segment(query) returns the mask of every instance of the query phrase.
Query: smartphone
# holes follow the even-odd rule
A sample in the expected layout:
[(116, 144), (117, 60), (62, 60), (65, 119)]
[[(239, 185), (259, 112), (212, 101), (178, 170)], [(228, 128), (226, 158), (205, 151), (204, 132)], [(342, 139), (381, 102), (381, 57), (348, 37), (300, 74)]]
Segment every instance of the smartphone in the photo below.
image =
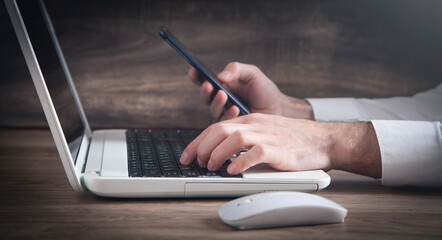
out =
[(159, 35), (173, 48), (192, 66), (198, 71), (201, 76), (212, 84), (216, 90), (215, 89), (215, 94), (219, 90), (223, 91), (227, 94), (229, 102), (234, 105), (238, 107), (240, 111), (240, 115), (245, 115), (250, 114), (250, 112), (245, 105), (226, 89), (216, 78), (213, 73), (207, 70), (202, 64), (189, 54), (179, 42), (170, 33), (166, 28), (162, 27), (159, 32)]

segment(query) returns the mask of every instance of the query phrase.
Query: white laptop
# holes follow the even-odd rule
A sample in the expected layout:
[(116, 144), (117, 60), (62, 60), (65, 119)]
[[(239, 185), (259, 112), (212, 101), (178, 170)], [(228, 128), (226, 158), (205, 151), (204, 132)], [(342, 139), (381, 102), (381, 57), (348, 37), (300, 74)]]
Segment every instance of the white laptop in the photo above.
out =
[[(69, 182), (75, 191), (88, 190), (96, 195), (108, 197), (153, 197), (157, 198), (170, 197), (235, 197), (259, 192), (280, 190), (314, 192), (327, 187), (330, 182), (330, 176), (321, 170), (296, 172), (282, 172), (274, 170), (263, 164), (256, 166), (237, 176), (227, 175), (226, 167), (229, 162), (234, 161), (235, 155), (218, 171), (214, 172), (201, 168), (196, 164), (189, 166), (181, 166), (178, 160), (182, 150), (199, 133), (192, 131), (182, 131), (122, 130), (124, 129), (91, 131), (52, 25), (42, 0), (5, 0), (8, 11), (41, 103)], [(164, 41), (160, 37), (157, 41)]]

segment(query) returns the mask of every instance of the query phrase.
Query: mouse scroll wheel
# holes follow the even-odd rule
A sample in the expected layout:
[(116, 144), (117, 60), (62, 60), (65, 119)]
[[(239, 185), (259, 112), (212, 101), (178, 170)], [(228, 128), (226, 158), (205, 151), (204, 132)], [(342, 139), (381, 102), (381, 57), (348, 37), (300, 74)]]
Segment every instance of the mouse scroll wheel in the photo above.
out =
[(240, 206), (246, 204), (251, 203), (253, 200), (249, 198), (242, 200), (241, 202), (237, 203), (237, 206)]

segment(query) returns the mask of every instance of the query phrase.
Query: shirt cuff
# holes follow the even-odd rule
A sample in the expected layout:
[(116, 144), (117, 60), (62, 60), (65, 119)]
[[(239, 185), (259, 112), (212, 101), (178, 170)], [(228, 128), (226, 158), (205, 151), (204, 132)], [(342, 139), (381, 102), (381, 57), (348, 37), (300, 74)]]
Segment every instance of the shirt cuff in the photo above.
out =
[(442, 186), (441, 166), (442, 156), (442, 143), (441, 126), (440, 122), (404, 121), (378, 120), (374, 120), (372, 123), (376, 132), (379, 144), (382, 162), (382, 184), (388, 186), (414, 186), (437, 187)]
[(320, 121), (337, 121), (346, 122), (365, 121), (369, 121), (369, 117), (365, 114), (363, 110), (363, 106), (360, 105), (355, 98), (308, 98), (307, 101), (311, 104), (314, 114), (315, 120)]

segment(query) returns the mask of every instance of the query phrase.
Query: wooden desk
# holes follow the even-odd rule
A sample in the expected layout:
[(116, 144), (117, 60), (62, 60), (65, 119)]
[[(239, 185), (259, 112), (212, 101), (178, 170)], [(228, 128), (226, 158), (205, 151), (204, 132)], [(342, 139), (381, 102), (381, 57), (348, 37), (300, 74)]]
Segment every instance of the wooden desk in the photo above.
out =
[(333, 181), (329, 187), (317, 194), (340, 203), (349, 211), (345, 223), (315, 226), (294, 227), (260, 230), (239, 231), (224, 225), (218, 217), (218, 208), (231, 199), (109, 199), (97, 197), (88, 192), (74, 192), (69, 185), (63, 170), (51, 136), (48, 130), (9, 130), (1, 129), (0, 134), (0, 185), (1, 191), (0, 206), (0, 239), (56, 238), (93, 239), (281, 239), (423, 239), (431, 238), (442, 239), (442, 194), (441, 190), (410, 188), (395, 189), (383, 187), (379, 181), (365, 177), (337, 171), (330, 172)]

